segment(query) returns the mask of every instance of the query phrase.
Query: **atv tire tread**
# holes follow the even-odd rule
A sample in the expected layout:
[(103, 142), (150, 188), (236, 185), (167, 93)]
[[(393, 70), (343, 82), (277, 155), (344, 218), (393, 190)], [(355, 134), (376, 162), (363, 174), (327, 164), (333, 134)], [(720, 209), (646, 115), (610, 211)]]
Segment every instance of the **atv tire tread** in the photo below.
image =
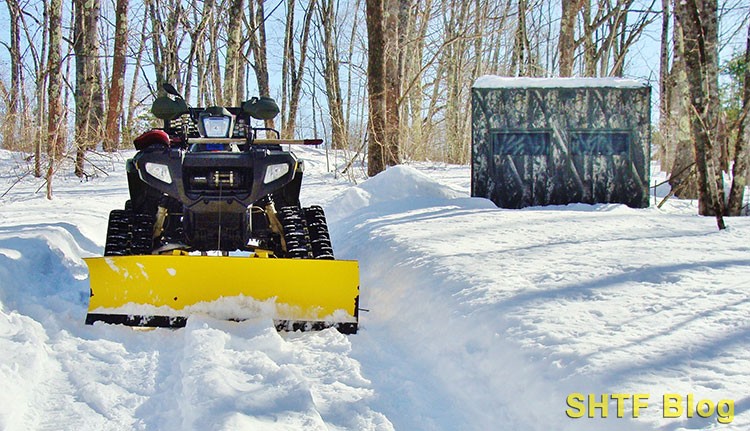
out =
[(109, 217), (104, 256), (122, 256), (130, 254), (130, 229), (132, 211), (123, 210), (111, 210)]
[(330, 260), (334, 259), (332, 246), (324, 212), (322, 207), (318, 206), (312, 206), (304, 209), (304, 213), (309, 235), (312, 254), (315, 259), (326, 259)]
[(286, 245), (287, 258), (306, 259), (311, 257), (311, 249), (306, 222), (300, 207), (296, 206), (286, 206), (278, 210), (278, 216), (283, 228), (284, 238)]
[(279, 219), (284, 229), (284, 237), (287, 247), (288, 257), (303, 259), (322, 259), (333, 260), (334, 256), (324, 211), (321, 206), (312, 206), (304, 208), (297, 206), (287, 206), (281, 208), (278, 212)]
[(153, 217), (146, 214), (138, 214), (129, 209), (123, 210), (112, 210), (109, 217), (104, 256), (121, 256), (145, 254), (150, 254), (152, 250), (153, 242), (152, 236), (153, 232)]

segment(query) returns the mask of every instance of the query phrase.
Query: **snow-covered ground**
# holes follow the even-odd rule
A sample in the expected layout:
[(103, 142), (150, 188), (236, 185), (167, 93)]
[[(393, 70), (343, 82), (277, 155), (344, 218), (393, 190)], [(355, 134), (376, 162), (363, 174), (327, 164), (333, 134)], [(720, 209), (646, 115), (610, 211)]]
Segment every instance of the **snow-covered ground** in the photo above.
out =
[[(422, 163), (397, 167), (356, 185), (327, 172), (323, 150), (304, 148), (296, 151), (307, 161), (303, 203), (325, 205), (337, 257), (360, 260), (361, 276), (361, 328), (359, 334), (345, 337), (333, 330), (311, 333), (277, 334), (270, 321), (226, 322), (193, 315), (185, 329), (140, 331), (102, 324), (83, 326), (88, 297), (88, 275), (82, 258), (102, 254), (108, 213), (128, 199), (123, 155), (101, 163), (108, 173), (83, 183), (73, 176), (57, 176), (54, 201), (45, 200), (40, 181), (26, 177), (0, 200), (0, 430), (309, 430), (750, 430), (750, 218), (730, 219), (728, 229), (719, 233), (712, 218), (697, 217), (694, 202), (671, 200), (662, 208), (637, 210), (618, 205), (575, 205), (517, 210), (499, 210), (487, 200), (469, 197), (469, 167)], [(0, 195), (13, 183), (22, 160), (15, 154), (0, 150)], [(606, 419), (588, 417), (588, 396), (608, 399)], [(663, 408), (663, 397), (682, 398), (684, 408), (691, 393), (689, 409)], [(633, 419), (633, 398), (638, 394), (644, 406)], [(695, 413), (696, 403), (703, 411), (718, 406), (706, 419)], [(619, 397), (624, 418), (617, 418)]]

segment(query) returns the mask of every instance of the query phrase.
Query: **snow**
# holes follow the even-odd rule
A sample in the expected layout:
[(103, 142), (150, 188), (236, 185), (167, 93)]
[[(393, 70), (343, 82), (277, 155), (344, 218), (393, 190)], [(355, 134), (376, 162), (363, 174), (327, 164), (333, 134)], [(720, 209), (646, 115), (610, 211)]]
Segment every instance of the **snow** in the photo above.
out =
[(588, 77), (564, 77), (546, 78), (524, 77), (509, 77), (490, 75), (485, 75), (476, 79), (472, 87), (479, 89), (508, 88), (570, 88), (593, 87), (624, 88), (639, 88), (649, 86), (646, 81), (625, 78), (605, 77), (590, 78)]
[[(131, 153), (100, 161), (110, 173), (84, 182), (64, 174), (55, 179), (55, 200), (44, 200), (38, 179), (24, 178), (0, 200), (0, 430), (82, 429), (87, 430), (300, 430), (605, 430), (745, 430), (750, 428), (750, 219), (728, 219), (729, 229), (717, 232), (714, 219), (695, 216), (697, 203), (672, 199), (663, 208), (632, 209), (619, 205), (574, 205), (503, 211), (484, 199), (469, 197), (470, 167), (423, 163), (394, 167), (356, 186), (327, 172), (325, 154), (321, 149), (302, 148), (295, 151), (307, 161), (302, 200), (305, 205), (322, 204), (326, 210), (337, 258), (360, 260), (362, 307), (360, 333), (347, 337), (331, 329), (314, 333), (276, 333), (270, 319), (260, 317), (236, 323), (193, 314), (184, 329), (137, 330), (103, 324), (84, 326), (88, 297), (88, 273), (82, 258), (102, 255), (108, 210), (121, 207), (127, 196), (124, 161)], [(568, 418), (566, 398), (571, 394), (648, 394), (647, 406), (633, 419), (632, 395), (625, 400), (623, 418), (618, 418), (615, 399), (608, 402), (609, 418)], [(713, 414), (704, 419), (693, 412), (699, 400), (734, 401), (731, 420)], [(692, 410), (673, 418), (664, 416), (662, 398), (668, 394), (693, 395)], [(22, 157), (0, 150), (0, 190), (13, 184)]]

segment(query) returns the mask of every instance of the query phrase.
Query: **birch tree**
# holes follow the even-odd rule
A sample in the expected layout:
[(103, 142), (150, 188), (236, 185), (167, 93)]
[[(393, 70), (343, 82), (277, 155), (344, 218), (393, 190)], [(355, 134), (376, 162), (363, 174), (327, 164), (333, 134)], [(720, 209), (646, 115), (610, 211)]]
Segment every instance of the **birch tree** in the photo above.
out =
[(61, 96), (62, 84), (63, 79), (61, 74), (62, 66), (61, 44), (62, 40), (62, 0), (51, 0), (49, 8), (49, 50), (48, 59), (49, 73), (48, 96), (49, 105), (48, 110), (48, 125), (47, 129), (49, 138), (47, 145), (48, 165), (46, 179), (46, 193), (47, 199), (53, 199), (52, 182), (56, 164), (63, 154), (65, 142), (63, 123), (63, 108)]
[(10, 42), (7, 46), (10, 56), (10, 85), (7, 91), (6, 102), (5, 123), (3, 129), (3, 140), (7, 148), (15, 148), (19, 140), (18, 134), (20, 125), (19, 122), (19, 113), (21, 112), (20, 99), (22, 95), (21, 85), (23, 80), (23, 66), (21, 54), (21, 8), (17, 0), (6, 0), (9, 16)]
[(76, 106), (75, 129), (76, 157), (75, 174), (80, 177), (84, 175), (83, 165), (85, 150), (96, 146), (101, 136), (101, 129), (104, 112), (101, 76), (98, 31), (100, 8), (100, 0), (74, 0), (74, 10), (73, 49), (75, 53), (76, 68), (75, 81), (75, 102)]

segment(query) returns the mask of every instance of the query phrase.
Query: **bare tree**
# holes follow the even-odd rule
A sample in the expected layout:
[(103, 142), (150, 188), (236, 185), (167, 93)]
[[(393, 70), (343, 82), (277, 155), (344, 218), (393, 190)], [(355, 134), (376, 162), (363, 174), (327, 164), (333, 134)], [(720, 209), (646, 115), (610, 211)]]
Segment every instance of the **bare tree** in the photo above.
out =
[(671, 133), (674, 149), (670, 169), (671, 174), (669, 179), (669, 183), (673, 194), (680, 198), (695, 199), (699, 197), (697, 178), (695, 168), (695, 149), (693, 143), (689, 121), (683, 121), (690, 117), (690, 105), (684, 54), (684, 40), (683, 35), (684, 31), (681, 22), (677, 18), (675, 13), (673, 32), (673, 58), (669, 81), (673, 89), (669, 94), (670, 115), (667, 119), (668, 123), (667, 128)]
[(75, 123), (76, 133), (75, 141), (76, 145), (76, 163), (75, 172), (77, 176), (83, 176), (84, 153), (88, 149), (96, 146), (101, 136), (102, 119), (104, 112), (99, 55), (98, 27), (100, 10), (100, 0), (74, 0), (75, 21), (73, 35), (73, 48), (75, 52), (76, 68), (76, 84), (75, 89), (76, 119)]
[(311, 21), (314, 14), (315, 0), (310, 0), (304, 16), (302, 31), (299, 42), (299, 59), (296, 58), (295, 49), (296, 42), (294, 24), (294, 14), (295, 0), (290, 0), (288, 5), (282, 73), (282, 105), (281, 109), (282, 119), (282, 128), (281, 133), (282, 137), (289, 139), (293, 138), (296, 126), (296, 119), (298, 110), (307, 55)]
[(406, 5), (402, 3), (400, 30), (399, 34), (401, 47), (402, 92), (399, 106), (401, 111), (400, 124), (401, 131), (400, 142), (402, 152), (412, 158), (425, 158), (425, 145), (423, 145), (424, 122), (422, 108), (424, 100), (424, 79), (423, 58), (427, 42), (426, 37), (427, 27), (432, 11), (433, 0), (428, 0), (423, 2), (409, 2), (407, 11)]
[(444, 24), (445, 32), (442, 52), (440, 56), (441, 69), (445, 76), (443, 85), (445, 122), (443, 131), (446, 143), (446, 155), (445, 159), (451, 163), (464, 163), (468, 160), (469, 152), (469, 110), (468, 94), (469, 88), (475, 78), (473, 64), (470, 58), (477, 58), (476, 53), (471, 53), (471, 41), (478, 36), (472, 17), (479, 13), (472, 7), (475, 3), (452, 0), (448, 9)]
[(386, 59), (386, 45), (384, 23), (384, 0), (366, 0), (366, 5), (368, 44), (368, 114), (369, 118), (368, 135), (368, 176), (374, 176), (385, 169), (387, 157), (386, 118), (386, 82), (385, 75)]
[(671, 140), (671, 135), (669, 126), (671, 111), (669, 103), (672, 90), (672, 82), (670, 78), (669, 67), (669, 24), (671, 15), (670, 10), (670, 6), (671, 0), (662, 0), (662, 28), (660, 42), (659, 94), (659, 130), (660, 134), (659, 147), (659, 159), (664, 167), (668, 167), (671, 160), (670, 148)]
[(128, 0), (117, 0), (116, 7), (114, 50), (111, 80), (108, 95), (108, 103), (107, 116), (105, 130), (105, 137), (103, 145), (105, 151), (114, 151), (118, 149), (120, 141), (120, 118), (122, 117), (125, 82), (126, 62), (128, 34), (128, 22), (127, 18), (128, 10)]
[[(43, 132), (48, 129), (45, 123), (46, 115), (46, 105), (45, 92), (49, 77), (49, 71), (47, 65), (47, 61), (48, 37), (50, 32), (48, 6), (46, 1), (42, 3), (42, 25), (41, 52), (34, 57), (38, 59), (35, 62), (36, 88), (36, 96), (37, 106), (35, 119), (36, 123), (34, 141), (34, 176), (38, 178), (42, 177), (42, 150), (45, 133)], [(33, 54), (37, 51), (36, 48), (30, 48)]]
[(399, 143), (400, 125), (400, 112), (399, 105), (401, 97), (401, 82), (402, 70), (400, 62), (402, 42), (400, 38), (401, 10), (401, 2), (405, 3), (409, 0), (385, 0), (384, 7), (385, 53), (385, 113), (386, 117), (385, 128), (386, 164), (392, 166), (400, 163), (400, 147)]
[[(249, 0), (249, 11), (251, 22), (249, 34), (249, 40), (250, 44), (249, 48), (252, 52), (255, 61), (252, 66), (255, 72), (260, 96), (270, 97), (270, 90), (268, 66), (267, 43), (265, 24), (264, 0)], [(275, 123), (273, 119), (265, 120), (265, 127), (270, 128), (275, 128)]]
[(23, 65), (21, 55), (21, 9), (17, 0), (6, 0), (9, 14), (10, 40), (10, 45), (6, 45), (10, 55), (11, 82), (7, 92), (6, 103), (5, 124), (3, 128), (3, 140), (7, 148), (15, 148), (19, 140), (17, 134), (20, 129), (19, 120), (19, 113), (21, 112), (20, 101), (22, 94), (21, 86), (23, 79)]
[(242, 19), (244, 15), (244, 0), (231, 0), (228, 15), (228, 25), (224, 85), (224, 91), (223, 102), (228, 105), (239, 106), (244, 96), (242, 93), (244, 78), (243, 74), (244, 68), (241, 63), (243, 51), (243, 40), (241, 37), (242, 23)]
[(184, 95), (189, 101), (192, 93), (193, 70), (195, 67), (197, 96), (196, 97), (198, 105), (205, 106), (210, 104), (213, 98), (209, 96), (210, 92), (208, 88), (207, 79), (208, 69), (206, 47), (209, 43), (207, 39), (207, 28), (214, 19), (214, 14), (215, 4), (214, 0), (206, 0), (201, 2), (202, 8), (198, 8), (199, 0), (191, 0), (191, 10), (193, 14), (193, 22), (188, 31), (191, 41), (190, 50), (188, 55), (186, 73), (186, 86)]
[(49, 52), (48, 56), (49, 74), (48, 99), (49, 103), (48, 128), (49, 139), (47, 144), (48, 166), (46, 178), (47, 188), (47, 199), (52, 199), (52, 183), (55, 167), (64, 150), (65, 140), (63, 124), (63, 109), (61, 97), (62, 83), (63, 79), (61, 74), (62, 64), (61, 48), (62, 36), (62, 0), (51, 0), (49, 10)]
[(139, 37), (138, 47), (135, 52), (135, 62), (134, 71), (128, 98), (128, 109), (124, 128), (129, 140), (133, 138), (133, 124), (135, 116), (136, 106), (136, 94), (142, 62), (144, 52), (146, 44), (146, 32), (148, 24), (148, 9), (144, 8), (141, 26), (140, 39)]
[(718, 75), (718, 33), (717, 12), (718, 6), (716, 0), (698, 0), (687, 2), (677, 2), (675, 13), (684, 30), (683, 38), (685, 46), (684, 53), (688, 87), (690, 95), (691, 109), (689, 113), (695, 151), (695, 160), (698, 177), (700, 213), (704, 215), (715, 215), (719, 229), (725, 229), (724, 219), (725, 208), (722, 173), (715, 157), (716, 131), (719, 122)]
[(575, 56), (576, 41), (575, 37), (576, 17), (583, 4), (583, 0), (561, 0), (562, 8), (558, 46), (559, 56), (559, 75), (565, 77), (572, 76)]
[[(168, 0), (164, 2), (157, 2), (157, 0), (144, 0), (144, 4), (148, 9), (152, 27), (150, 34), (152, 45), (152, 60), (156, 75), (156, 91), (162, 91), (162, 84), (165, 82), (173, 84), (178, 90), (182, 89), (183, 84), (180, 79), (179, 49), (180, 41), (185, 35), (178, 32), (184, 11), (180, 0)], [(220, 86), (220, 78), (215, 80)], [(220, 97), (220, 92), (215, 93)]]
[(336, 5), (335, 0), (320, 0), (319, 5), (319, 12), (323, 36), (324, 60), (323, 72), (331, 124), (331, 144), (334, 149), (343, 149), (347, 147), (348, 134), (343, 113), (343, 104), (339, 76), (339, 56), (337, 44)]
[(528, 8), (526, 0), (518, 0), (518, 15), (514, 41), (512, 60), (510, 68), (512, 73), (516, 76), (528, 76), (529, 72), (530, 48), (526, 23), (526, 16)]
[(750, 25), (749, 23), (744, 59), (745, 67), (742, 103), (743, 109), (737, 121), (737, 132), (734, 149), (733, 179), (730, 192), (727, 213), (731, 216), (737, 216), (741, 214), (744, 195), (744, 190), (747, 184), (748, 159), (750, 148), (750, 144), (745, 133), (747, 120), (750, 109)]

